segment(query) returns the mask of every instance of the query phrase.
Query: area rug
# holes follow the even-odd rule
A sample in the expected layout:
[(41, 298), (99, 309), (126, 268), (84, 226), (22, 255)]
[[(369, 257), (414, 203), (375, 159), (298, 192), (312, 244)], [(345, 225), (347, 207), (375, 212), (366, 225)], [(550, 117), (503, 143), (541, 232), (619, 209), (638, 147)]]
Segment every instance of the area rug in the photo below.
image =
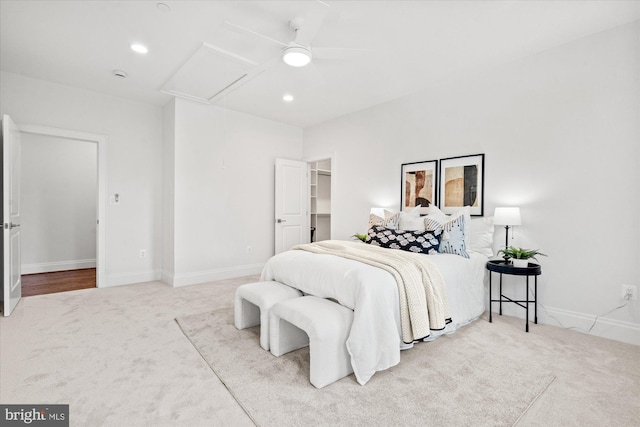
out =
[(460, 426), (512, 426), (555, 378), (551, 372), (532, 367), (499, 354), (488, 353), (467, 340), (459, 333), (470, 325), (454, 334), (441, 337), (433, 342), (415, 345), (413, 349), (402, 352), (400, 364), (388, 370), (376, 373), (365, 386), (360, 386), (352, 375), (319, 390), (309, 383), (309, 355), (308, 348), (298, 350), (279, 357), (261, 349), (259, 342), (259, 327), (238, 331), (233, 325), (233, 309), (226, 308), (207, 313), (183, 317), (175, 319), (186, 336), (257, 426), (273, 426), (367, 425), (372, 426), (415, 425)]

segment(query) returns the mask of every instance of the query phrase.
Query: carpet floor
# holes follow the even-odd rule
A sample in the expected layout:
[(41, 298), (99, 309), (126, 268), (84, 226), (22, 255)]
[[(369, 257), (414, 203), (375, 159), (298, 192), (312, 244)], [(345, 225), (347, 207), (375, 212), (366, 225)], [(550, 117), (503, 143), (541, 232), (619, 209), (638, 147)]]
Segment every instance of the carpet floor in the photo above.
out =
[[(70, 404), (70, 426), (251, 426), (255, 424), (186, 337), (174, 319), (232, 308), (235, 289), (241, 284), (255, 281), (256, 276), (178, 288), (155, 282), (108, 288), (96, 288), (23, 298), (9, 318), (0, 318), (0, 403), (21, 403)], [(516, 422), (516, 426), (640, 426), (640, 347), (541, 324), (531, 326), (531, 333), (524, 333), (522, 319), (495, 315), (491, 325), (483, 318), (447, 337), (452, 352), (473, 349), (474, 370), (481, 371), (484, 352), (494, 358), (493, 367), (505, 360), (515, 361), (522, 371), (550, 373), (556, 377)], [(398, 414), (421, 410), (396, 402), (391, 406), (380, 407), (381, 413)], [(394, 372), (377, 373), (366, 386), (353, 387), (363, 392)], [(502, 384), (505, 393), (519, 395), (525, 391), (521, 384), (510, 388), (507, 377)], [(289, 425), (301, 407), (288, 407)], [(475, 418), (461, 419), (461, 425), (472, 425)], [(433, 397), (445, 401), (454, 401), (456, 396), (451, 392), (450, 398)], [(406, 352), (400, 366), (412, 355)], [(361, 406), (356, 401), (353, 411), (358, 412)], [(318, 392), (330, 391), (334, 384)], [(348, 377), (345, 385), (353, 384)]]
[[(465, 426), (511, 426), (555, 378), (549, 371), (487, 351), (455, 334), (442, 337), (431, 343), (422, 343), (403, 353), (400, 365), (376, 374), (365, 386), (358, 385), (353, 374), (320, 390), (309, 384), (309, 352), (307, 347), (276, 358), (259, 346), (259, 327), (239, 331), (233, 326), (233, 309), (222, 309), (211, 312), (177, 319), (185, 334), (243, 408), (259, 426), (365, 425), (370, 426), (410, 425)], [(468, 327), (482, 333), (489, 328), (484, 321)]]

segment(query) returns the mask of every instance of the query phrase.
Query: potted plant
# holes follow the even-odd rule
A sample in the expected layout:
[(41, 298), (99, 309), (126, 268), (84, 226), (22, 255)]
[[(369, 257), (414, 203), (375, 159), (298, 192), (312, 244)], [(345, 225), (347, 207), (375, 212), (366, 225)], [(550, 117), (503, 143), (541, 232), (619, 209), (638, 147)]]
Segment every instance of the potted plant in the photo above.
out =
[(367, 237), (367, 234), (363, 234), (355, 233), (355, 234), (351, 236), (363, 242), (365, 242)]
[(528, 260), (531, 259), (537, 260), (536, 255), (544, 256), (548, 256), (536, 250), (532, 250), (520, 248), (517, 248), (513, 246), (508, 246), (504, 249), (499, 250), (498, 254), (504, 254), (505, 261), (512, 260), (514, 267), (524, 268), (528, 267)]

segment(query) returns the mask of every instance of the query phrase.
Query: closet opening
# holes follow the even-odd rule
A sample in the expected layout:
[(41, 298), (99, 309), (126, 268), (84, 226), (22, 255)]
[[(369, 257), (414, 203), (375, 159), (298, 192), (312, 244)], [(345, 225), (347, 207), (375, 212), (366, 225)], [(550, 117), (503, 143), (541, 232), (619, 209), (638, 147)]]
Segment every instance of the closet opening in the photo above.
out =
[(310, 237), (310, 242), (316, 242), (331, 239), (331, 196), (332, 174), (332, 162), (331, 158), (327, 158), (316, 161), (309, 162), (310, 206), (309, 211)]

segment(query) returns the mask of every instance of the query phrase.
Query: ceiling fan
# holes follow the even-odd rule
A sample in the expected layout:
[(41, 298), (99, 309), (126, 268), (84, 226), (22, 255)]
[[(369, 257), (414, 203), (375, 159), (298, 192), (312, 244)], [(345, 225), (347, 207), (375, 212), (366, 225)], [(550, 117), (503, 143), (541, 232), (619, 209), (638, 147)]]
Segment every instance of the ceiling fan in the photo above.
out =
[(293, 40), (286, 42), (281, 41), (225, 20), (225, 24), (239, 30), (262, 38), (282, 47), (281, 57), (284, 62), (289, 65), (295, 67), (303, 67), (309, 64), (314, 58), (321, 59), (343, 58), (364, 50), (362, 49), (312, 47), (311, 43), (321, 27), (323, 22), (329, 11), (330, 5), (319, 0), (315, 0), (314, 5), (304, 17), (297, 17), (289, 21), (289, 28), (296, 33)]

